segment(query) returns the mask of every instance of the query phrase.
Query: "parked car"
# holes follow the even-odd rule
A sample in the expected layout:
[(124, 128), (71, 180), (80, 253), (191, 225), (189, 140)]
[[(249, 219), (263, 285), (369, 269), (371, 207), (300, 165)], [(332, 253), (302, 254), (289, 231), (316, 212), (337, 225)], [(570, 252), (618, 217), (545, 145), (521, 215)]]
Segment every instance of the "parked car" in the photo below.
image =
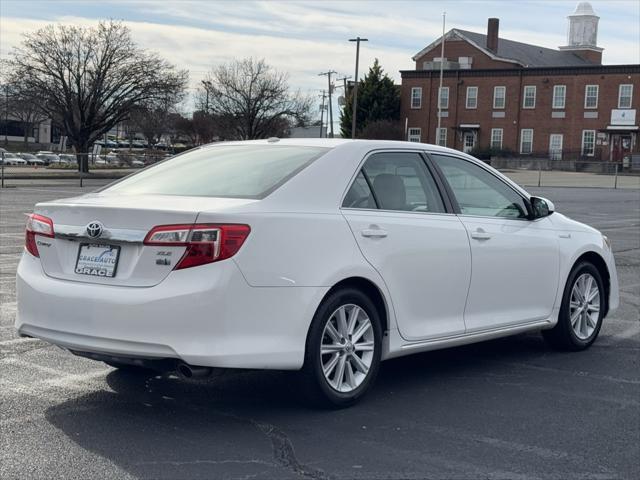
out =
[(328, 405), (345, 406), (354, 403), (372, 386), (382, 360), (424, 351), (465, 344), (538, 330), (553, 347), (581, 351), (595, 342), (605, 316), (619, 307), (618, 278), (609, 239), (598, 231), (555, 212), (553, 202), (532, 195), (488, 165), (462, 152), (433, 145), (405, 142), (310, 139), (272, 140), (216, 144), (190, 151), (124, 179), (94, 194), (37, 204), (26, 226), (26, 250), (17, 269), (17, 330), (20, 335), (40, 338), (79, 355), (120, 368), (176, 369), (184, 377), (204, 376), (219, 368), (300, 370), (300, 389), (311, 398)]
[(59, 157), (60, 160), (65, 162), (68, 164), (77, 163), (77, 159), (76, 155), (72, 154), (60, 154)]
[(14, 153), (4, 151), (2, 156), (4, 159), (3, 161), (4, 165), (24, 166), (28, 164), (26, 160), (24, 160)]
[(55, 164), (61, 163), (60, 162), (59, 156), (49, 151), (41, 151), (36, 154), (36, 157), (44, 161), (46, 165)]
[(30, 153), (18, 153), (17, 155), (21, 158), (27, 162), (27, 164), (37, 166), (41, 166), (45, 165), (45, 162), (41, 159), (38, 158), (34, 155)]
[(145, 166), (144, 162), (136, 159), (137, 160), (132, 160), (130, 163), (131, 166), (135, 168), (141, 168)]

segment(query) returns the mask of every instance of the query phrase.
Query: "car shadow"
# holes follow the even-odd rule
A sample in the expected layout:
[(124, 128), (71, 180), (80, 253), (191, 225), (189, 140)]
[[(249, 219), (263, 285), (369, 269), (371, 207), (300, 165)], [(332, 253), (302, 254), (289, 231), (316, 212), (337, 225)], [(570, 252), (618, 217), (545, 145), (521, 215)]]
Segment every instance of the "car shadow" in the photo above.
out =
[[(445, 350), (423, 353), (382, 363), (376, 386), (362, 402), (351, 409), (335, 411), (312, 409), (302, 403), (297, 391), (295, 372), (242, 371), (230, 373), (217, 378), (194, 381), (181, 379), (173, 375), (143, 374), (114, 370), (106, 375), (107, 389), (92, 392), (48, 408), (45, 414), (47, 420), (83, 449), (103, 457), (136, 478), (224, 478), (228, 476), (262, 476), (266, 478), (295, 476), (328, 477), (316, 466), (304, 465), (296, 456), (292, 441), (285, 432), (294, 432), (299, 442), (306, 442), (305, 448), (313, 448), (319, 435), (329, 434), (335, 443), (334, 448), (348, 448), (357, 438), (362, 424), (375, 424), (383, 413), (392, 409), (398, 418), (413, 414), (403, 406), (428, 403), (430, 396), (427, 392), (438, 392), (439, 397), (460, 395), (460, 389), (467, 378), (481, 379), (495, 371), (495, 362), (525, 363), (544, 356), (554, 355), (536, 335), (521, 335), (515, 337)], [(343, 433), (351, 424), (354, 428), (352, 435)], [(420, 415), (429, 416), (428, 410), (422, 410)], [(393, 398), (400, 408), (389, 403)], [(388, 442), (394, 443), (391, 432)]]

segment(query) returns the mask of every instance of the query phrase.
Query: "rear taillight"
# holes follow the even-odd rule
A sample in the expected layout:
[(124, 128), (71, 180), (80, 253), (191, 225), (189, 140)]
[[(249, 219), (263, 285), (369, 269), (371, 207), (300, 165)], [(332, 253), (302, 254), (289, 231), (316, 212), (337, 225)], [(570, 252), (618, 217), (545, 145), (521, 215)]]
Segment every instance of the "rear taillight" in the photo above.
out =
[(39, 253), (38, 251), (35, 236), (40, 235), (52, 238), (54, 237), (54, 231), (53, 222), (50, 218), (36, 214), (28, 214), (25, 233), (25, 247), (28, 252), (35, 257), (39, 257)]
[(166, 225), (154, 227), (145, 237), (144, 244), (152, 246), (186, 246), (186, 251), (174, 268), (176, 270), (202, 265), (230, 258), (240, 249), (250, 232), (250, 226), (239, 224), (194, 224), (190, 225)]

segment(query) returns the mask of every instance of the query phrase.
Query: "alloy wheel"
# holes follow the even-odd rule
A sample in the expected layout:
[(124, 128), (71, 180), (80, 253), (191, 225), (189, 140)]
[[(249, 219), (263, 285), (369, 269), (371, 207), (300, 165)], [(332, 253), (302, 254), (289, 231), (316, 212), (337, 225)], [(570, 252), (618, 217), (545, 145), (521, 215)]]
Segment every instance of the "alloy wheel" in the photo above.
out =
[(590, 273), (584, 273), (576, 279), (571, 292), (570, 303), (570, 321), (574, 334), (581, 340), (586, 340), (592, 335), (598, 324), (600, 308), (600, 292), (597, 281)]
[(364, 309), (354, 304), (345, 304), (336, 309), (328, 319), (324, 327), (320, 349), (322, 367), (324, 376), (328, 384), (335, 390), (342, 393), (348, 393), (358, 388), (367, 377), (374, 358), (375, 341), (374, 330), (370, 319)]

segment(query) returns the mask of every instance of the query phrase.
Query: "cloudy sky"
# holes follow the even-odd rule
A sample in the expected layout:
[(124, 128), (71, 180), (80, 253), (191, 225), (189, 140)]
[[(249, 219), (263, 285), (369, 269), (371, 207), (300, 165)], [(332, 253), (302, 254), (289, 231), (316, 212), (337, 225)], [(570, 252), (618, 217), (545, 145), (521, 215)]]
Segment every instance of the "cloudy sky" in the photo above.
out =
[[(345, 75), (353, 75), (355, 49), (348, 39), (357, 35), (370, 38), (361, 51), (361, 71), (377, 57), (386, 71), (399, 82), (399, 70), (412, 68), (411, 56), (441, 35), (442, 12), (446, 11), (447, 29), (458, 28), (485, 33), (487, 17), (500, 17), (500, 37), (555, 48), (566, 43), (567, 15), (573, 11), (578, 2), (559, 0), (531, 0), (475, 1), (471, 0), (373, 1), (277, 1), (219, 0), (215, 1), (143, 0), (0, 0), (0, 58), (6, 58), (13, 47), (20, 43), (22, 34), (55, 22), (91, 25), (102, 19), (122, 19), (130, 28), (134, 38), (142, 47), (155, 50), (179, 67), (190, 70), (192, 88), (199, 84), (211, 67), (235, 58), (252, 57), (263, 58), (279, 69), (289, 72), (292, 86), (313, 94), (326, 85), (326, 77), (319, 77), (317, 73), (331, 69)], [(600, 18), (598, 44), (605, 48), (603, 60), (606, 64), (640, 63), (640, 0), (593, 0), (592, 6)]]

